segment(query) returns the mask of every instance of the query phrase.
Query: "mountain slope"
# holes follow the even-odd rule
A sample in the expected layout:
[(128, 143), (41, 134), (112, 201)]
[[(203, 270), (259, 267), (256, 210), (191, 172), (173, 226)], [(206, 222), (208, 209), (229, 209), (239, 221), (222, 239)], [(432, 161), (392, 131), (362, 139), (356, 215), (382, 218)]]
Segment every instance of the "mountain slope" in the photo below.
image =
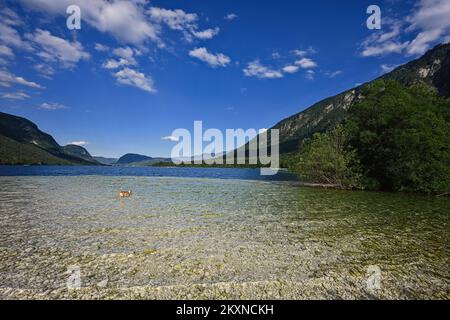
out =
[(137, 154), (126, 154), (114, 163), (114, 165), (125, 166), (134, 166), (138, 167), (139, 166), (151, 166), (155, 164), (156, 163), (167, 162), (171, 162), (171, 158), (163, 158), (157, 157), (155, 158)]
[(63, 147), (61, 147), (62, 152), (67, 155), (79, 158), (85, 160), (89, 162), (96, 163), (97, 161), (90, 154), (86, 149), (80, 146), (70, 144)]
[(44, 164), (67, 165), (73, 164), (71, 161), (59, 158), (40, 148), (33, 145), (20, 142), (14, 140), (10, 138), (0, 134), (0, 165), (17, 165), (30, 164), (28, 165), (37, 164), (35, 165)]
[(60, 165), (81, 164), (85, 165), (90, 164), (99, 164), (94, 160), (93, 162), (88, 158), (81, 157), (77, 152), (69, 152), (74, 148), (65, 149), (58, 144), (51, 135), (41, 131), (34, 123), (24, 118), (0, 112), (0, 164), (53, 164)]
[(50, 135), (39, 130), (36, 124), (24, 118), (0, 112), (0, 134), (18, 142), (27, 144), (31, 144), (44, 150), (51, 152), (56, 152), (56, 153), (60, 151), (60, 147), (56, 141)]
[(116, 163), (118, 159), (116, 158), (109, 158), (97, 156), (93, 156), (94, 160), (102, 164), (108, 165), (112, 165)]
[[(345, 119), (346, 111), (354, 104), (363, 98), (360, 94), (363, 87), (373, 82), (372, 81), (357, 87), (351, 89), (332, 97), (323, 100), (303, 111), (281, 121), (271, 129), (280, 129), (280, 153), (288, 153), (297, 150), (301, 140), (308, 137), (317, 132), (325, 131)], [(418, 59), (397, 68), (391, 72), (380, 77), (382, 79), (393, 79), (406, 86), (418, 83), (423, 83), (435, 89), (440, 95), (450, 97), (450, 44), (446, 44), (437, 46)]]
[(140, 162), (149, 161), (153, 158), (143, 155), (129, 153), (121, 157), (117, 160), (116, 164), (121, 165), (128, 165), (133, 163)]

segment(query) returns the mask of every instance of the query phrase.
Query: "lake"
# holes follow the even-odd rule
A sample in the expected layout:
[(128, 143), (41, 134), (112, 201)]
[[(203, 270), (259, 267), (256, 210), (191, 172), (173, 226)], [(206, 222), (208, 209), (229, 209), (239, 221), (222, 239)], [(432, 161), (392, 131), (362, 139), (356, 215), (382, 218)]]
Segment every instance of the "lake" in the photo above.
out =
[[(293, 181), (295, 177), (285, 172), (273, 177), (261, 177), (256, 169), (73, 167), (0, 167), (0, 298), (50, 299), (59, 298), (232, 299), (282, 299), (427, 298), (450, 299), (449, 241), (450, 237), (450, 199), (408, 194), (339, 191), (300, 187)], [(117, 193), (121, 190), (133, 190), (132, 198), (120, 199)]]

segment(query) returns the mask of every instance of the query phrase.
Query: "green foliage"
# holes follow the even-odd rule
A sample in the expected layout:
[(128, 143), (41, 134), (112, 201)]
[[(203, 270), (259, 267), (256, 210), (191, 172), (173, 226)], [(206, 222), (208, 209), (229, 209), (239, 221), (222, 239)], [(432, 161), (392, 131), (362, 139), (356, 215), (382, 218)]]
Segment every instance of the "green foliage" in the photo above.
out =
[(302, 144), (300, 153), (294, 156), (290, 155), (283, 158), (285, 164), (293, 171), (299, 174), (301, 180), (317, 183), (335, 184), (340, 187), (352, 188), (361, 187), (365, 189), (393, 191), (415, 191), (427, 193), (446, 193), (450, 191), (450, 99), (439, 97), (436, 92), (424, 85), (415, 85), (404, 87), (392, 80), (381, 80), (364, 87), (360, 101), (350, 108), (347, 120), (343, 126), (339, 125), (327, 133), (315, 134), (311, 140), (307, 140)]
[(291, 165), (290, 169), (298, 174), (302, 181), (334, 185), (341, 188), (356, 188), (360, 186), (360, 180), (361, 176), (358, 161), (356, 155), (356, 151), (348, 146), (348, 134), (346, 130), (343, 126), (339, 125), (333, 129), (325, 133), (316, 133), (313, 138), (305, 141), (302, 146), (296, 162)]
[(99, 165), (84, 148), (76, 146), (70, 146), (63, 147), (59, 146), (52, 136), (42, 131), (32, 122), (24, 118), (0, 112), (0, 165), (30, 165), (34, 164), (45, 165)]
[(366, 187), (392, 191), (408, 190), (431, 193), (446, 192), (450, 190), (450, 100), (438, 97), (436, 93), (425, 87), (417, 85), (406, 88), (393, 81), (377, 81), (364, 89), (362, 93), (363, 97), (362, 102), (353, 106), (349, 111), (349, 118), (346, 127), (350, 135), (350, 145), (356, 149), (366, 177)]
[(22, 165), (26, 164), (30, 165), (34, 164), (38, 165), (41, 164), (68, 165), (72, 164), (70, 161), (56, 157), (45, 151), (35, 146), (25, 143), (21, 143), (7, 137), (0, 135), (0, 165)]
[(61, 151), (66, 155), (73, 157), (79, 158), (97, 165), (97, 162), (90, 154), (86, 149), (80, 146), (76, 145), (67, 145), (62, 147), (61, 146)]

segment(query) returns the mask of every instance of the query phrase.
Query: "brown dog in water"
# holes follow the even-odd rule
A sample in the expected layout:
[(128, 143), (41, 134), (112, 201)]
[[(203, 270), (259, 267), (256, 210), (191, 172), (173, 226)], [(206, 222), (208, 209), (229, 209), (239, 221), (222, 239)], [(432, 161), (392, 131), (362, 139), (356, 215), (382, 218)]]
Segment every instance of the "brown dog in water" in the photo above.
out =
[(126, 198), (131, 197), (132, 193), (131, 189), (130, 191), (121, 191), (119, 192), (119, 196), (122, 198)]

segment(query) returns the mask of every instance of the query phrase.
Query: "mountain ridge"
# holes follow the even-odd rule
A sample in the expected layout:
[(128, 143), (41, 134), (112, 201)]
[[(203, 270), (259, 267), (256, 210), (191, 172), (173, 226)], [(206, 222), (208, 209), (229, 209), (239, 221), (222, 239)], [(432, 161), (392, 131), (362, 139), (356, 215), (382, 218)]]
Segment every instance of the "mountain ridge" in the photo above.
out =
[(127, 165), (132, 163), (141, 162), (152, 160), (152, 157), (147, 156), (139, 154), (129, 153), (126, 154), (119, 158), (115, 164), (120, 165)]
[(98, 162), (105, 165), (112, 165), (116, 163), (118, 159), (116, 158), (110, 158), (99, 156), (93, 156), (94, 159)]
[(151, 157), (147, 156), (138, 154), (128, 153), (118, 159), (113, 165), (126, 166), (150, 166), (156, 163), (163, 162), (171, 161), (171, 158)]
[(87, 150), (81, 147), (72, 145), (61, 147), (51, 135), (40, 130), (36, 124), (25, 118), (2, 112), (0, 112), (0, 141), (2, 142), (0, 148), (0, 164), (43, 164), (66, 165), (80, 164), (81, 165), (99, 165), (99, 163), (92, 158)]
[(79, 158), (80, 158), (89, 162), (96, 163), (100, 163), (93, 157), (92, 157), (90, 153), (83, 147), (77, 145), (71, 144), (67, 144), (69, 145), (63, 146), (61, 147), (62, 151), (67, 155), (73, 156)]
[(392, 79), (397, 81), (404, 86), (409, 86), (418, 83), (422, 83), (434, 89), (441, 95), (446, 97), (450, 97), (450, 43), (445, 44), (440, 44), (427, 52), (422, 56), (396, 68), (392, 71), (363, 84), (342, 92), (338, 94), (324, 99), (303, 110), (276, 123), (271, 129), (280, 129), (280, 153), (289, 153), (297, 150), (301, 141), (306, 138), (310, 137), (317, 132), (324, 132), (345, 119), (347, 110), (361, 99), (361, 90), (366, 86), (380, 79)]

